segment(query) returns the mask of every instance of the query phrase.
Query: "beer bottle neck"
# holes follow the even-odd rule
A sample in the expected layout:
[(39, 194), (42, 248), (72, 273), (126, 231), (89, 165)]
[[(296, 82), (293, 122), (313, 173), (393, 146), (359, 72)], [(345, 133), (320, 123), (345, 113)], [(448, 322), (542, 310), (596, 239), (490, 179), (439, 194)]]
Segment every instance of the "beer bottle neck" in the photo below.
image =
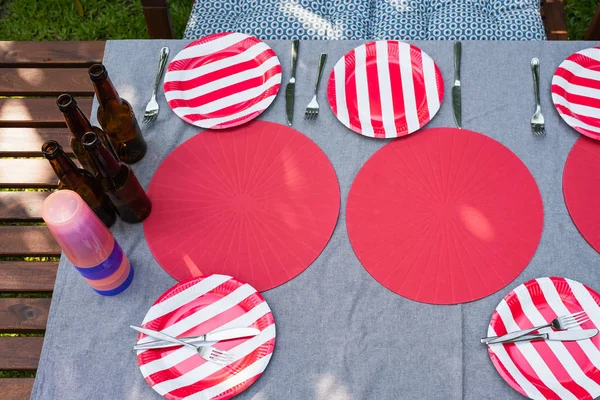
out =
[(73, 106), (67, 110), (63, 111), (65, 120), (70, 131), (76, 138), (80, 140), (86, 132), (92, 131), (92, 126), (90, 122), (78, 106)]
[(44, 155), (48, 160), (59, 179), (64, 182), (67, 183), (81, 173), (79, 169), (75, 164), (64, 152), (62, 148), (58, 148), (51, 153), (44, 153)]
[(101, 105), (105, 105), (110, 102), (114, 102), (118, 104), (122, 104), (122, 100), (108, 76), (93, 82), (96, 95)]
[(118, 175), (121, 169), (121, 163), (117, 161), (105, 146), (98, 140), (93, 146), (84, 146), (89, 153), (92, 160), (97, 170), (101, 176), (110, 180), (117, 175)]

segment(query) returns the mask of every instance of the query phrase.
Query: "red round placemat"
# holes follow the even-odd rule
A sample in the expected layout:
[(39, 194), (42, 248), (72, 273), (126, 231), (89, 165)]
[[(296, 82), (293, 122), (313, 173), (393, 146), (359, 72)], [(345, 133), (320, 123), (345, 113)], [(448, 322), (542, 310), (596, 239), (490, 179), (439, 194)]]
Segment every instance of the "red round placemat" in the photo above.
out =
[(596, 251), (600, 252), (600, 231), (598, 227), (600, 223), (600, 208), (598, 201), (600, 197), (600, 190), (598, 186), (600, 173), (600, 142), (585, 137), (581, 137), (576, 142), (568, 155), (563, 174), (563, 192), (567, 208), (572, 219), (577, 228), (584, 238)]
[(534, 254), (540, 240), (543, 223), (543, 208), (540, 194), (533, 176), (515, 154), (495, 140), (475, 132), (451, 128), (427, 129), (418, 135), (393, 141), (376, 152), (359, 171), (350, 191), (347, 206), (347, 229), (352, 246), (361, 263), (376, 280), (392, 291), (410, 299), (433, 304), (455, 304), (479, 299), (497, 291), (513, 280), (527, 265)]
[(152, 214), (144, 221), (144, 231), (151, 251), (161, 266), (176, 279), (183, 280), (190, 277), (215, 273), (229, 275), (250, 284), (260, 291), (271, 289), (297, 276), (315, 260), (327, 244), (336, 225), (340, 204), (340, 192), (335, 172), (328, 158), (318, 146), (306, 136), (289, 127), (265, 121), (255, 121), (249, 124), (216, 133), (211, 131), (202, 132), (177, 147), (159, 166), (149, 186), (148, 194), (153, 204)]

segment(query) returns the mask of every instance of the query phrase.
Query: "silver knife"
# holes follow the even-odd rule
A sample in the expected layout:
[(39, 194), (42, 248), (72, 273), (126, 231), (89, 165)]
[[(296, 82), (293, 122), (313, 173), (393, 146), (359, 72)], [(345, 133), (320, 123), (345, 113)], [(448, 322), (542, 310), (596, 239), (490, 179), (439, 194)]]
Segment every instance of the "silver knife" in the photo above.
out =
[[(158, 349), (175, 347), (180, 345), (175, 343), (164, 341), (153, 341), (155, 342), (143, 344), (134, 345), (133, 349), (136, 351), (141, 351), (153, 349)], [(218, 341), (193, 341), (185, 340), (186, 345), (190, 345), (190, 344), (196, 348), (203, 347), (209, 347), (215, 345)]]
[(599, 333), (599, 329), (588, 329), (582, 330), (579, 329), (575, 330), (555, 331), (544, 333), (526, 335), (504, 341), (495, 342), (494, 344), (510, 343), (526, 341), (542, 340), (561, 341), (575, 341), (588, 339), (594, 337)]
[(290, 79), (286, 86), (285, 92), (287, 121), (289, 126), (292, 126), (294, 105), (295, 91), (295, 85), (296, 81), (295, 77), (296, 73), (297, 61), (299, 49), (300, 40), (292, 40), (291, 65), (291, 74)]
[(462, 51), (461, 42), (455, 42), (454, 47), (454, 58), (455, 76), (455, 80), (454, 85), (452, 89), (452, 97), (454, 116), (455, 122), (458, 128), (462, 128), (462, 120), (461, 97), (461, 88), (460, 73), (461, 53)]
[(184, 342), (176, 338), (161, 332), (145, 328), (130, 325), (130, 329), (131, 328), (139, 332), (147, 335), (156, 339), (164, 340), (175, 345), (181, 345), (196, 349), (194, 345)]
[[(254, 328), (232, 328), (213, 332), (198, 336), (177, 338), (182, 341), (197, 346), (211, 345), (218, 341), (228, 340), (249, 337), (255, 336), (259, 334), (261, 330)], [(158, 340), (145, 343), (138, 344), (133, 348), (136, 350), (142, 350), (156, 348), (165, 348), (180, 345), (175, 343), (164, 340)]]

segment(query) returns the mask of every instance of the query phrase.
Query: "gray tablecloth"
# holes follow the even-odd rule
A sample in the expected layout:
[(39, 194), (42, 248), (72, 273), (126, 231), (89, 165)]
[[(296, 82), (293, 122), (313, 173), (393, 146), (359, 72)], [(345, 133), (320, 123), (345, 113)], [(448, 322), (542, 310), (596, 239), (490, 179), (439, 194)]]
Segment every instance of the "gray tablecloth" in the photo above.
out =
[[(338, 225), (324, 253), (303, 273), (284, 285), (264, 293), (277, 321), (277, 341), (275, 353), (264, 375), (238, 398), (260, 400), (300, 399), (337, 400), (380, 399), (515, 399), (521, 397), (501, 379), (489, 359), (486, 348), (478, 340), (485, 334), (490, 315), (502, 297), (513, 287), (532, 278), (557, 275), (572, 278), (600, 290), (600, 256), (581, 237), (571, 220), (564, 205), (561, 184), (563, 166), (569, 150), (579, 135), (562, 121), (552, 105), (550, 93), (551, 78), (559, 63), (576, 50), (599, 44), (587, 42), (463, 42), (463, 127), (491, 136), (514, 151), (532, 171), (542, 193), (545, 211), (543, 236), (535, 256), (523, 273), (509, 286), (484, 299), (464, 305), (440, 306), (417, 303), (392, 293), (370, 277), (352, 252), (345, 226), (345, 207), (348, 190), (359, 168), (385, 141), (370, 139), (354, 134), (335, 119), (326, 101), (326, 84), (321, 85), (322, 111), (315, 123), (302, 120), (301, 112), (310, 99), (319, 52), (328, 52), (325, 80), (337, 60), (360, 42), (346, 41), (302, 42), (300, 51), (294, 127), (314, 140), (327, 153), (338, 175), (343, 201)], [(132, 348), (137, 335), (127, 326), (140, 323), (149, 307), (161, 293), (176, 283), (154, 260), (144, 238), (142, 224), (132, 225), (119, 222), (111, 229), (136, 268), (136, 276), (129, 290), (113, 298), (95, 294), (63, 256), (60, 263), (43, 350), (33, 392), (32, 399), (149, 399), (160, 398), (141, 377)], [(150, 95), (160, 46), (169, 45), (172, 58), (187, 41), (111, 41), (106, 45), (105, 64), (121, 95), (132, 103), (139, 120)], [(161, 114), (155, 123), (142, 127), (149, 146), (147, 156), (133, 168), (145, 188), (160, 162), (178, 145), (200, 131), (174, 116), (160, 93)], [(435, 59), (444, 76), (446, 95), (441, 109), (428, 127), (454, 126), (450, 93), (453, 82), (452, 42), (414, 42)], [(542, 139), (532, 136), (529, 125), (534, 106), (530, 61), (533, 56), (541, 59), (542, 104), (548, 136)], [(284, 97), (282, 92), (260, 119), (285, 123)], [(289, 76), (289, 42), (269, 42), (282, 61), (285, 81)]]

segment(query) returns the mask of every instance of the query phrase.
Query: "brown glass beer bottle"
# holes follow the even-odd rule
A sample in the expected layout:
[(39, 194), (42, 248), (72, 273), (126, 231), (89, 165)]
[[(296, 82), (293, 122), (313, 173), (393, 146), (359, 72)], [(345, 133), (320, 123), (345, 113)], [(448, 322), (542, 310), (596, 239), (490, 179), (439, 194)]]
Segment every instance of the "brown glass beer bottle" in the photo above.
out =
[(81, 141), (82, 136), (87, 132), (91, 131), (95, 132), (109, 150), (115, 155), (114, 150), (109, 140), (103, 130), (98, 127), (92, 126), (88, 119), (78, 106), (76, 101), (70, 94), (63, 94), (58, 97), (56, 102), (59, 109), (62, 112), (67, 125), (72, 135), (70, 143), (74, 154), (80, 162), (83, 168), (95, 175), (97, 172), (88, 154), (83, 148)]
[(98, 137), (94, 132), (87, 132), (81, 140), (85, 150), (89, 153), (94, 164), (99, 173), (99, 178), (103, 188), (114, 205), (118, 214), (124, 222), (135, 223), (143, 221), (151, 212), (151, 202), (132, 170), (127, 164), (117, 161), (106, 148)]
[(131, 106), (128, 102), (120, 97), (112, 83), (105, 68), (102, 64), (94, 64), (89, 69), (89, 75), (93, 83), (94, 88), (99, 104), (97, 112), (97, 117), (99, 122), (111, 141), (120, 160), (128, 164), (132, 164), (142, 159), (146, 152), (147, 146), (140, 129)]
[(66, 155), (58, 142), (51, 140), (44, 143), (42, 147), (42, 152), (45, 158), (49, 161), (59, 180), (59, 189), (69, 189), (78, 193), (108, 228), (116, 221), (116, 214), (112, 204), (99, 183), (90, 172), (77, 167), (73, 161)]

